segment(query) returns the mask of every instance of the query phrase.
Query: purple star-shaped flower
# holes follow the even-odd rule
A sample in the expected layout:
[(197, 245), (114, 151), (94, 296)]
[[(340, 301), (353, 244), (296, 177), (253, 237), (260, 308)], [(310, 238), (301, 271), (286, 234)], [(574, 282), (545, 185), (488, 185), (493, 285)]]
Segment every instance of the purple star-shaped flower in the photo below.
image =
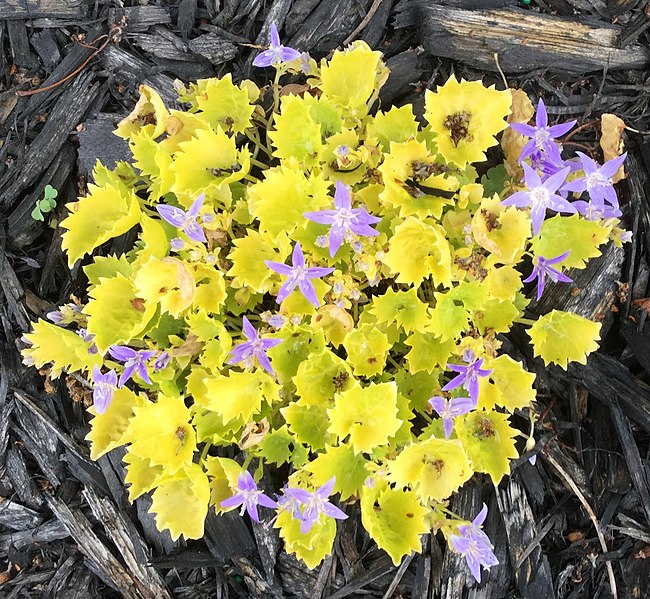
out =
[(570, 254), (570, 249), (562, 254), (552, 258), (545, 258), (542, 256), (537, 256), (534, 261), (535, 264), (530, 276), (523, 280), (524, 284), (532, 281), (537, 278), (537, 293), (536, 300), (540, 299), (544, 290), (546, 277), (555, 282), (572, 282), (571, 278), (551, 266), (552, 265), (561, 262)]
[(266, 67), (273, 66), (294, 60), (301, 57), (301, 53), (293, 48), (283, 46), (280, 42), (278, 31), (274, 22), (270, 26), (270, 44), (269, 49), (263, 51), (254, 59), (252, 64), (257, 67)]
[(530, 125), (522, 123), (511, 123), (509, 126), (519, 133), (532, 139), (523, 147), (519, 160), (520, 163), (529, 157), (533, 157), (537, 154), (543, 151), (548, 152), (552, 152), (551, 141), (564, 135), (577, 124), (575, 120), (565, 123), (548, 127), (548, 118), (546, 108), (542, 99), (540, 98), (538, 104), (536, 116), (536, 123), (534, 127)]
[(357, 208), (351, 209), (351, 196), (349, 188), (342, 181), (337, 181), (335, 187), (334, 203), (336, 210), (325, 210), (304, 213), (305, 217), (317, 223), (331, 225), (329, 236), (329, 248), (332, 259), (344, 241), (353, 242), (356, 235), (363, 236), (378, 236), (379, 232), (369, 226), (378, 222), (382, 219), (371, 215), (367, 211)]
[(155, 371), (163, 370), (168, 366), (171, 360), (171, 356), (167, 351), (163, 351), (162, 353), (157, 356), (154, 362), (153, 366)]
[(585, 217), (587, 220), (592, 221), (610, 218), (619, 218), (623, 215), (619, 208), (605, 204), (601, 205), (595, 202), (580, 200), (576, 201), (572, 202), (578, 213)]
[(114, 370), (110, 370), (106, 374), (102, 374), (99, 366), (95, 365), (93, 368), (92, 379), (93, 377), (93, 390), (92, 394), (93, 400), (93, 404), (97, 413), (102, 414), (106, 412), (112, 401), (117, 384), (117, 375)]
[(284, 488), (284, 497), (280, 499), (280, 507), (291, 510), (293, 518), (299, 518), (301, 522), (301, 532), (304, 534), (308, 532), (319, 519), (321, 514), (337, 519), (346, 519), (348, 516), (341, 510), (328, 500), (335, 483), (335, 477), (333, 477), (312, 493), (302, 488)]
[(157, 205), (156, 209), (162, 218), (169, 223), (174, 226), (181, 229), (187, 236), (195, 241), (205, 243), (207, 240), (203, 231), (197, 220), (204, 202), (205, 194), (200, 194), (193, 202), (188, 211), (184, 211), (177, 207), (166, 205)]
[(535, 236), (539, 231), (544, 220), (547, 209), (559, 212), (576, 213), (576, 208), (564, 198), (555, 193), (565, 180), (571, 169), (567, 167), (547, 178), (542, 182), (539, 174), (524, 162), (524, 180), (527, 190), (517, 192), (502, 201), (501, 204), (507, 206), (515, 206), (521, 208), (530, 207), (533, 233)]
[(306, 268), (305, 263), (304, 256), (299, 242), (296, 242), (292, 255), (292, 266), (277, 262), (265, 260), (264, 262), (267, 267), (280, 274), (288, 277), (281, 287), (277, 297), (277, 302), (280, 303), (286, 299), (297, 286), (309, 302), (316, 307), (320, 305), (313, 285), (310, 280), (322, 277), (333, 272), (335, 268), (314, 267)]
[(480, 528), (487, 515), (487, 506), (483, 503), (483, 508), (470, 524), (458, 526), (459, 535), (450, 535), (449, 542), (452, 548), (464, 557), (474, 578), (480, 583), (481, 579), (481, 573), (480, 566), (490, 569), (489, 568), (499, 563), (493, 551), (494, 548), (486, 534)]
[(240, 343), (230, 352), (231, 357), (228, 363), (233, 365), (242, 362), (247, 366), (252, 366), (255, 358), (260, 366), (271, 375), (276, 375), (266, 354), (267, 350), (282, 343), (283, 339), (269, 338), (271, 339), (261, 339), (256, 330), (245, 316), (243, 318), (243, 332), (248, 341)]
[(135, 350), (129, 347), (112, 345), (108, 350), (109, 354), (115, 359), (124, 363), (124, 370), (120, 376), (119, 385), (120, 389), (130, 378), (135, 370), (146, 384), (151, 384), (151, 380), (145, 362), (155, 356), (157, 352), (154, 350)]
[(277, 503), (266, 495), (260, 490), (258, 490), (257, 485), (251, 474), (246, 471), (238, 475), (238, 482), (234, 490), (235, 494), (231, 497), (220, 502), (222, 508), (229, 508), (241, 506), (241, 516), (246, 511), (254, 522), (260, 522), (257, 506), (260, 505), (273, 509), (277, 508)]
[(494, 371), (491, 369), (482, 369), (481, 367), (485, 358), (476, 359), (473, 350), (465, 350), (463, 357), (464, 361), (468, 363), (467, 366), (462, 365), (450, 364), (446, 365), (447, 369), (460, 373), (442, 388), (442, 391), (449, 391), (461, 386), (468, 390), (471, 399), (475, 408), (478, 402), (479, 388), (478, 378), (490, 375)]
[(442, 419), (445, 438), (449, 438), (453, 430), (454, 422), (455, 417), (468, 413), (476, 407), (476, 402), (470, 397), (459, 397), (450, 399), (440, 396), (433, 396), (428, 402), (431, 406), (439, 415)]
[(619, 205), (617, 196), (614, 188), (611, 179), (621, 166), (626, 158), (627, 152), (611, 160), (600, 166), (591, 158), (583, 153), (578, 151), (577, 153), (580, 158), (584, 172), (584, 176), (569, 182), (564, 185), (562, 189), (564, 191), (580, 192), (587, 191), (592, 202), (601, 207), (607, 202), (617, 209)]

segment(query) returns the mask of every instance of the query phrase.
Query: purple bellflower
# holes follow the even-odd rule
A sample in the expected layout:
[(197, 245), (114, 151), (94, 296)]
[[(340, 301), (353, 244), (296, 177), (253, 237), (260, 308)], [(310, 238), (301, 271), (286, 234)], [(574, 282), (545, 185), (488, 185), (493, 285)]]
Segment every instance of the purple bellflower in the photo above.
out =
[(319, 302), (313, 285), (310, 280), (328, 275), (334, 271), (334, 268), (314, 267), (306, 268), (304, 256), (299, 242), (296, 242), (292, 255), (292, 265), (290, 266), (283, 263), (265, 260), (265, 265), (272, 270), (289, 278), (282, 285), (276, 299), (279, 304), (286, 299), (297, 286), (308, 301), (317, 308), (319, 307)]
[(300, 52), (292, 48), (283, 46), (280, 42), (278, 31), (274, 22), (270, 26), (270, 42), (269, 49), (263, 51), (253, 60), (252, 64), (257, 67), (265, 67), (274, 66), (300, 58), (302, 56)]
[(442, 391), (449, 391), (461, 386), (468, 390), (471, 399), (475, 408), (478, 402), (479, 388), (478, 378), (490, 375), (494, 371), (491, 369), (482, 369), (481, 367), (485, 358), (476, 359), (473, 351), (470, 348), (463, 353), (463, 358), (467, 365), (446, 364), (447, 369), (460, 373), (442, 388)]
[(276, 375), (266, 354), (267, 350), (280, 344), (283, 340), (274, 338), (266, 339), (261, 339), (256, 330), (245, 315), (243, 318), (243, 331), (244, 335), (248, 341), (239, 343), (230, 353), (231, 357), (228, 363), (233, 365), (244, 361), (244, 366), (252, 366), (255, 359), (263, 369), (271, 375)]
[(146, 362), (158, 353), (154, 350), (135, 350), (129, 347), (112, 345), (108, 350), (109, 354), (115, 359), (124, 363), (124, 370), (121, 375), (118, 386), (121, 388), (131, 377), (135, 370), (146, 384), (151, 384), (151, 380), (147, 369)]
[(582, 200), (578, 200), (573, 202), (572, 203), (578, 213), (585, 217), (587, 220), (592, 221), (610, 218), (619, 218), (623, 215), (619, 208), (605, 204), (599, 205), (593, 202), (589, 202)]
[(195, 241), (205, 243), (207, 240), (203, 230), (197, 220), (204, 202), (205, 194), (200, 194), (193, 202), (187, 212), (177, 207), (166, 205), (157, 205), (156, 209), (162, 218), (169, 223), (174, 226), (181, 229), (187, 236)]
[(539, 174), (524, 162), (524, 180), (527, 190), (517, 192), (502, 201), (501, 204), (507, 206), (515, 206), (521, 208), (530, 207), (533, 235), (538, 233), (545, 218), (547, 208), (556, 212), (576, 213), (576, 208), (564, 198), (560, 196), (556, 192), (564, 182), (571, 169), (567, 167), (547, 178), (542, 182)]
[(450, 399), (440, 396), (435, 396), (429, 399), (429, 403), (433, 409), (437, 412), (442, 419), (445, 438), (449, 438), (453, 430), (454, 422), (455, 417), (468, 413), (476, 407), (476, 402), (470, 397), (459, 397)]
[(110, 370), (106, 374), (102, 374), (99, 366), (95, 365), (92, 372), (93, 384), (93, 390), (92, 394), (93, 400), (93, 404), (97, 413), (102, 414), (106, 412), (112, 401), (117, 384), (117, 375), (114, 370)]
[(548, 118), (546, 108), (542, 99), (540, 98), (538, 104), (536, 115), (536, 123), (534, 127), (530, 125), (522, 123), (511, 123), (509, 126), (519, 133), (532, 139), (524, 145), (519, 160), (520, 163), (529, 157), (535, 158), (539, 153), (544, 152), (552, 153), (553, 149), (551, 146), (552, 140), (564, 135), (575, 126), (576, 120), (548, 127)]
[(90, 344), (88, 351), (89, 354), (93, 355), (98, 353), (98, 349), (94, 341), (95, 335), (88, 332), (86, 328), (78, 328), (76, 334), (80, 336), (85, 342)]
[(535, 264), (530, 276), (523, 280), (524, 284), (532, 281), (537, 278), (537, 292), (536, 299), (539, 300), (544, 292), (546, 276), (554, 282), (572, 282), (572, 279), (558, 270), (551, 266), (563, 261), (570, 254), (570, 249), (562, 254), (552, 258), (545, 258), (542, 256), (537, 256), (534, 261)]
[(308, 532), (319, 519), (321, 514), (337, 519), (346, 519), (348, 516), (341, 510), (328, 500), (335, 483), (335, 477), (333, 477), (312, 493), (302, 488), (284, 488), (284, 497), (279, 500), (280, 506), (291, 511), (294, 518), (299, 518), (301, 522), (301, 532), (304, 534)]
[(241, 506), (241, 516), (246, 511), (252, 520), (259, 523), (260, 521), (257, 506), (259, 505), (273, 509), (277, 508), (277, 503), (258, 489), (254, 479), (248, 470), (238, 475), (238, 482), (234, 490), (235, 494), (231, 497), (225, 500), (220, 503), (221, 507), (226, 508), (231, 508)]
[(480, 566), (490, 569), (489, 568), (499, 563), (493, 551), (494, 548), (486, 534), (480, 528), (487, 515), (487, 506), (483, 503), (483, 508), (470, 524), (458, 526), (459, 535), (450, 535), (449, 542), (452, 548), (464, 557), (471, 572), (479, 584), (481, 580), (481, 575)]
[(584, 172), (584, 176), (569, 182), (564, 185), (562, 189), (564, 191), (580, 192), (587, 191), (592, 202), (598, 207), (604, 207), (605, 202), (616, 208), (619, 206), (618, 199), (614, 188), (611, 179), (621, 166), (626, 158), (627, 152), (611, 160), (600, 166), (591, 158), (583, 153), (578, 151), (577, 153), (580, 158)]
[(163, 370), (168, 366), (171, 360), (171, 355), (166, 351), (164, 351), (158, 355), (155, 360), (153, 366), (155, 371)]
[(379, 232), (369, 226), (382, 220), (378, 217), (373, 216), (361, 208), (351, 209), (351, 196), (349, 188), (340, 181), (336, 181), (334, 203), (336, 209), (304, 213), (305, 217), (317, 223), (331, 225), (329, 236), (329, 248), (332, 259), (345, 241), (351, 242), (355, 240), (355, 235), (364, 236), (378, 236)]

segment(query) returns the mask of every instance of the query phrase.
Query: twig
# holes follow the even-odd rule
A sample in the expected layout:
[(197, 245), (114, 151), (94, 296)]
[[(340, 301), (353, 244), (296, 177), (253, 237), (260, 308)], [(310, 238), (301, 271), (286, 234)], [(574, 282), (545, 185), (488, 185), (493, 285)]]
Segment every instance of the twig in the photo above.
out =
[(343, 45), (348, 45), (368, 24), (382, 3), (383, 0), (374, 0), (370, 8), (365, 16), (361, 22), (353, 32), (344, 40)]
[[(547, 453), (543, 455), (554, 467), (559, 473), (577, 497), (587, 512), (595, 528), (603, 552), (607, 553), (608, 549), (601, 529), (596, 516), (586, 499), (578, 487), (568, 474), (556, 460)], [(611, 561), (607, 560), (605, 562), (609, 578), (611, 592), (614, 599), (618, 598), (616, 583), (612, 566)]]
[(505, 75), (500, 65), (499, 59), (499, 55), (496, 51), (494, 54), (494, 59), (498, 70), (501, 75), (503, 81), (505, 86), (505, 89), (508, 90), (509, 86)]
[(94, 50), (82, 64), (66, 76), (50, 85), (32, 90), (14, 92), (20, 97), (29, 96), (49, 91), (61, 85), (78, 74), (89, 64), (92, 59), (105, 49), (108, 44), (112, 41), (120, 42), (119, 41), (126, 25), (126, 18), (123, 18), (119, 24), (112, 24), (108, 34), (104, 34), (95, 40), (97, 42), (102, 39), (105, 38), (101, 45), (97, 47), (79, 42), (82, 46)]

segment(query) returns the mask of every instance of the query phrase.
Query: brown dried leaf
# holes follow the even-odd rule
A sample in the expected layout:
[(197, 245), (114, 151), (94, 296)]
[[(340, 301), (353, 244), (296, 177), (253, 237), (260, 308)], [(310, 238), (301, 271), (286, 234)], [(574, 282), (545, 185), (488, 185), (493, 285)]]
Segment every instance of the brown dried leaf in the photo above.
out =
[[(507, 128), (503, 133), (501, 141), (501, 145), (505, 156), (505, 167), (508, 173), (518, 181), (523, 175), (523, 170), (518, 160), (522, 150), (528, 139), (511, 128)], [(526, 123), (534, 116), (534, 108), (527, 94), (522, 90), (511, 90), (510, 91), (512, 97), (511, 114), (508, 119), (509, 123)]]
[(260, 422), (254, 422), (248, 423), (245, 427), (238, 445), (240, 449), (244, 450), (250, 447), (257, 445), (265, 437), (269, 430), (270, 426), (267, 419), (263, 418)]
[[(614, 114), (605, 113), (601, 117), (601, 133), (600, 146), (603, 151), (604, 161), (606, 162), (621, 155), (624, 151), (624, 143), (622, 137), (622, 133), (625, 129), (625, 125), (624, 121)], [(623, 165), (621, 166), (611, 179), (615, 183), (625, 178), (626, 176)]]

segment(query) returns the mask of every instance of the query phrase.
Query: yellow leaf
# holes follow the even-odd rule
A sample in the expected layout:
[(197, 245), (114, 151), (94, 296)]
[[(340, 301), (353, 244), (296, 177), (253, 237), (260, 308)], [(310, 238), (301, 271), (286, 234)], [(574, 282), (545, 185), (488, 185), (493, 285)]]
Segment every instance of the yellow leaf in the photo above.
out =
[(187, 539), (201, 539), (204, 534), (204, 523), (208, 511), (210, 495), (210, 487), (207, 476), (198, 464), (188, 464), (185, 468), (170, 479), (162, 481), (153, 493), (150, 512), (156, 514), (156, 524), (159, 530), (169, 529), (172, 539), (177, 540), (181, 534)]
[(192, 304), (196, 291), (194, 278), (186, 263), (178, 259), (170, 257), (159, 259), (152, 258), (140, 268), (135, 277), (135, 288), (138, 296), (146, 299), (146, 305), (155, 305), (159, 303), (163, 312), (167, 312), (173, 316), (178, 317)]
[(129, 499), (132, 502), (143, 494), (148, 492), (157, 486), (164, 476), (163, 466), (159, 465), (155, 466), (151, 465), (150, 461), (127, 451), (123, 459), (126, 471), (125, 482), (128, 485)]
[(512, 413), (518, 408), (529, 407), (536, 396), (536, 392), (533, 386), (536, 374), (525, 371), (521, 363), (504, 354), (494, 359), (487, 360), (483, 367), (494, 371), (487, 377), (479, 377), (479, 407), (489, 410), (497, 405), (504, 407)]
[(123, 139), (127, 139), (142, 131), (154, 139), (159, 137), (165, 130), (165, 121), (168, 115), (168, 111), (158, 93), (152, 88), (146, 85), (141, 85), (139, 89), (140, 96), (132, 112), (119, 123), (116, 129), (115, 134)]
[(73, 372), (92, 371), (94, 365), (101, 366), (102, 360), (100, 354), (90, 354), (88, 351), (91, 345), (74, 332), (55, 325), (44, 320), (40, 320), (33, 324), (33, 330), (25, 336), (31, 345), (21, 351), (24, 358), (33, 364), (37, 368), (41, 368), (47, 364), (52, 363), (50, 374), (51, 378), (58, 378), (63, 370)]
[(126, 387), (115, 389), (112, 400), (107, 410), (99, 415), (92, 406), (88, 411), (94, 416), (90, 423), (91, 430), (85, 437), (91, 444), (91, 459), (96, 460), (113, 449), (129, 442), (124, 437), (135, 407), (143, 407), (147, 401), (143, 396), (137, 395)]
[(135, 415), (130, 421), (125, 437), (131, 444), (130, 451), (141, 458), (149, 460), (152, 465), (162, 465), (165, 469), (166, 473), (173, 474), (192, 462), (193, 455), (196, 449), (195, 429), (189, 424), (191, 417), (190, 411), (186, 406), (182, 397), (173, 398), (159, 395), (157, 402), (134, 408)]
[(329, 430), (335, 434), (342, 440), (348, 437), (355, 453), (370, 452), (377, 447), (388, 443), (390, 437), (394, 435), (402, 425), (402, 421), (397, 418), (397, 388), (394, 382), (372, 384), (364, 388), (357, 384), (351, 388), (336, 395), (334, 407), (327, 411), (331, 421)]

